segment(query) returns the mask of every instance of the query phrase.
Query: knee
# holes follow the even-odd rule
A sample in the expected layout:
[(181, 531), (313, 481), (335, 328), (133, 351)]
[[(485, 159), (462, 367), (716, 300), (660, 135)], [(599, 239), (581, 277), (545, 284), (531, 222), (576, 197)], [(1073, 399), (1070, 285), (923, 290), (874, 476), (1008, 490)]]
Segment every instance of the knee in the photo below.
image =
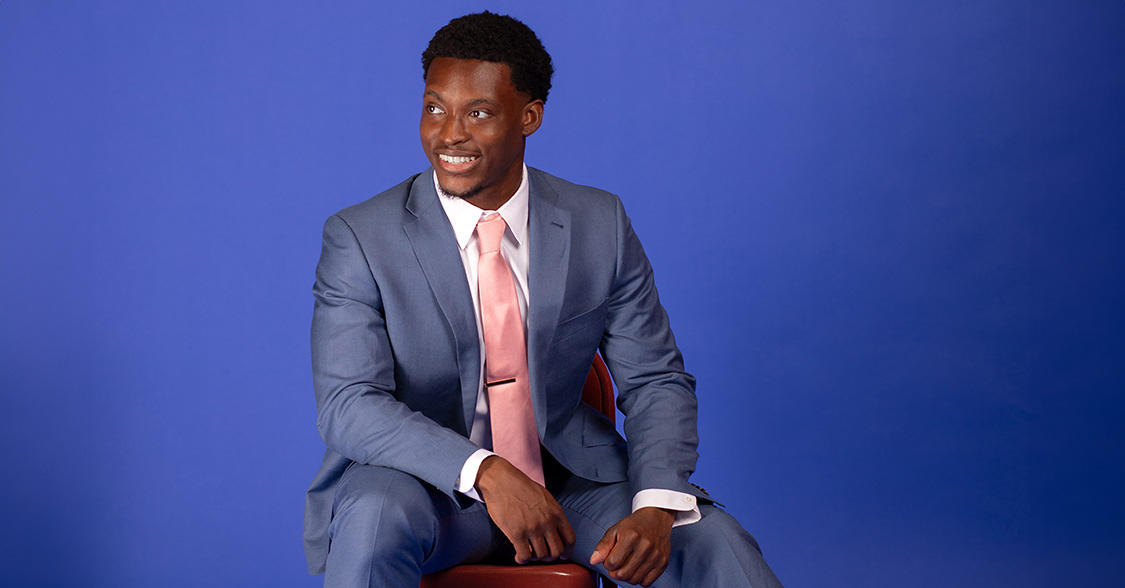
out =
[(780, 583), (763, 558), (757, 541), (730, 515), (712, 506), (702, 506), (701, 511), (703, 518), (694, 524), (677, 527), (673, 532), (673, 560), (670, 565), (672, 579), (691, 579), (695, 585), (719, 586), (743, 586), (759, 588), (781, 588)]
[(721, 553), (732, 549), (736, 551), (747, 546), (760, 554), (761, 550), (756, 540), (729, 514), (715, 507), (709, 505), (701, 507), (702, 519), (696, 523), (676, 528), (674, 532), (674, 542), (676, 533), (683, 536), (679, 538), (686, 550), (691, 551), (698, 550), (699, 553)]
[[(340, 530), (345, 527), (383, 538), (409, 536), (423, 543), (434, 527), (436, 516), (429, 490), (418, 479), (397, 470), (382, 467), (355, 464), (342, 477), (335, 499), (332, 524), (333, 530)], [(386, 540), (378, 544), (387, 544)]]

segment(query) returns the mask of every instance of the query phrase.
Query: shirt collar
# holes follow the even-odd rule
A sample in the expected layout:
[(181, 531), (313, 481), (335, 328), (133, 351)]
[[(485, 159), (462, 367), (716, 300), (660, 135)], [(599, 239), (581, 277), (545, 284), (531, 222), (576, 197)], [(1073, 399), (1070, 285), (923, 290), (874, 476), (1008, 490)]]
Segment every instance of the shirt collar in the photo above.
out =
[(459, 197), (447, 195), (441, 188), (434, 173), (434, 184), (441, 203), (450, 222), (459, 246), (462, 250), (466, 248), (479, 220), (494, 213), (499, 213), (507, 225), (509, 233), (514, 237), (517, 244), (522, 245), (526, 242), (528, 230), (528, 214), (529, 198), (528, 175), (526, 164), (523, 164), (521, 184), (512, 197), (496, 211), (485, 211)]

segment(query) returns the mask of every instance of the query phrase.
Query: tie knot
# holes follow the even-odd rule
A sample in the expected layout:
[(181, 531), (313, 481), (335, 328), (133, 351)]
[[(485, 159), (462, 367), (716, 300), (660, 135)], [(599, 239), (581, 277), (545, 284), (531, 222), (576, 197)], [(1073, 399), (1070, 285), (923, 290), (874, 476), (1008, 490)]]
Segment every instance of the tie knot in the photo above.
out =
[(503, 219), (498, 213), (487, 219), (479, 220), (476, 226), (477, 233), (480, 241), (481, 253), (485, 253), (497, 251), (500, 249), (501, 240), (505, 229), (507, 225)]

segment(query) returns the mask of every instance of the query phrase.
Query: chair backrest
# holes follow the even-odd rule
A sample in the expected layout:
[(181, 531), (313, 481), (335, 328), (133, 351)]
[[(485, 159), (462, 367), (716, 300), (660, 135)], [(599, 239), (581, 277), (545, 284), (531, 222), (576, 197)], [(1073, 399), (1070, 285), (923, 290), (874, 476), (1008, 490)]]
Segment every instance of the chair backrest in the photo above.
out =
[(593, 363), (583, 388), (582, 400), (606, 416), (615, 423), (616, 410), (612, 379), (604, 362), (599, 354), (595, 354)]

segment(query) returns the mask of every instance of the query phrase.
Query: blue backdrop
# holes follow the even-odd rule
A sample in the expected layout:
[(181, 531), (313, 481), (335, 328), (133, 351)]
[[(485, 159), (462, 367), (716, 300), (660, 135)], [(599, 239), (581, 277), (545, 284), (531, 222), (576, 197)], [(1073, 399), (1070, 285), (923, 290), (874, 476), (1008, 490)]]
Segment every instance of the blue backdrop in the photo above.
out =
[(689, 369), (700, 378), (702, 457), (696, 477), (756, 535), (779, 577), (790, 586), (875, 587), (1121, 585), (1125, 563), (1125, 8), (1121, 1), (859, 0), (848, 2), (425, 2), (414, 6), (362, 1), (4, 1), (0, 5), (0, 468), (0, 584), (16, 586), (152, 587), (317, 586), (305, 572), (300, 537), (304, 489), (320, 462), (308, 357), (311, 286), (323, 219), (427, 166), (416, 135), (422, 85), (419, 55), (432, 33), (454, 16), (484, 8), (515, 14), (540, 33), (558, 68), (543, 127), (529, 142), (528, 162), (562, 177), (619, 192), (651, 257)]

